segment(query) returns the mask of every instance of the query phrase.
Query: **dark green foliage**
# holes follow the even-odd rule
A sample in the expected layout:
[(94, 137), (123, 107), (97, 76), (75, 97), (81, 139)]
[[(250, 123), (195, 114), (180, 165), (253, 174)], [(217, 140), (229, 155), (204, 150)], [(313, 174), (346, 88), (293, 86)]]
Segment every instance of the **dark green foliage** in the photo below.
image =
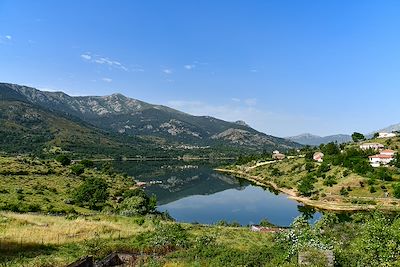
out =
[(375, 187), (372, 185), (371, 185), (369, 189), (370, 193), (375, 193), (377, 191)]
[(305, 170), (309, 172), (311, 172), (314, 168), (314, 163), (310, 162), (307, 162), (305, 165)]
[(310, 161), (313, 160), (313, 156), (315, 152), (312, 150), (311, 151), (307, 151), (307, 153), (305, 155), (305, 159)]
[(90, 168), (94, 167), (94, 162), (90, 160), (85, 159), (85, 160), (80, 161), (80, 165), (81, 163), (84, 167), (88, 168)]
[(324, 180), (323, 184), (327, 186), (331, 187), (335, 184), (337, 184), (337, 182), (334, 176), (330, 175), (328, 176), (324, 179)]
[(157, 201), (155, 196), (148, 197), (144, 191), (140, 189), (136, 189), (134, 190), (128, 190), (123, 193), (124, 198), (123, 203), (119, 204), (118, 209), (121, 214), (126, 216), (143, 215), (154, 212), (156, 208)]
[(338, 144), (333, 142), (331, 142), (325, 145), (322, 144), (320, 147), (321, 151), (326, 155), (328, 156), (331, 155), (335, 155), (340, 154), (340, 148)]
[(271, 173), (272, 176), (281, 176), (282, 174), (282, 173), (279, 169), (275, 168), (272, 168)]
[(309, 174), (302, 179), (301, 178), (299, 185), (298, 183), (297, 189), (300, 194), (300, 195), (307, 196), (311, 196), (311, 193), (312, 195), (314, 189), (314, 185), (313, 185), (316, 180), (314, 176), (315, 175)]
[(317, 172), (321, 174), (321, 173), (325, 173), (329, 171), (331, 169), (329, 164), (325, 162), (323, 162), (319, 167), (317, 171)]
[(74, 195), (73, 193), (73, 198), (76, 204), (82, 206), (87, 206), (91, 209), (98, 210), (102, 208), (106, 202), (108, 198), (109, 193), (108, 192), (108, 185), (106, 181), (100, 178), (94, 177), (90, 177), (85, 179), (84, 183), (76, 189)]
[(75, 164), (70, 167), (72, 173), (79, 176), (79, 175), (83, 174), (85, 170), (85, 166), (81, 164)]
[(396, 198), (400, 198), (400, 183), (397, 183), (393, 184), (393, 194)]
[(265, 227), (274, 227), (275, 225), (271, 223), (266, 219), (262, 219), (259, 224), (260, 226)]
[(377, 179), (385, 181), (391, 181), (393, 180), (392, 175), (389, 169), (384, 167), (379, 167), (381, 168), (376, 168), (373, 175), (374, 178)]
[(348, 189), (347, 189), (344, 187), (342, 187), (340, 191), (340, 195), (344, 196), (348, 196), (349, 194)]
[(357, 142), (365, 140), (365, 136), (363, 134), (356, 132), (355, 131), (352, 135), (352, 138), (354, 142)]
[(71, 164), (71, 160), (68, 156), (64, 155), (60, 155), (56, 157), (56, 161), (60, 162), (63, 166), (67, 166)]

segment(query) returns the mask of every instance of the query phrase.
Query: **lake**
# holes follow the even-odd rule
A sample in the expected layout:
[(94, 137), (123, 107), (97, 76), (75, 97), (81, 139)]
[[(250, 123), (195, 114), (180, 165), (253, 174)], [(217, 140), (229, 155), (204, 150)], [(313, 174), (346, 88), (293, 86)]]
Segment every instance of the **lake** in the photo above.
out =
[(176, 220), (182, 222), (196, 222), (204, 224), (212, 224), (222, 220), (229, 222), (237, 222), (242, 225), (255, 224), (259, 223), (263, 218), (274, 224), (281, 226), (289, 226), (294, 218), (302, 214), (306, 215), (312, 222), (319, 218), (320, 214), (311, 209), (272, 190), (258, 186), (232, 176), (216, 172), (212, 169), (220, 165), (224, 162), (192, 161), (187, 162), (181, 161), (125, 161), (121, 162), (114, 162), (113, 166), (117, 171), (124, 172), (131, 176), (134, 176), (136, 180), (151, 183), (144, 188), (148, 194), (156, 194), (158, 202), (158, 211), (167, 211)]

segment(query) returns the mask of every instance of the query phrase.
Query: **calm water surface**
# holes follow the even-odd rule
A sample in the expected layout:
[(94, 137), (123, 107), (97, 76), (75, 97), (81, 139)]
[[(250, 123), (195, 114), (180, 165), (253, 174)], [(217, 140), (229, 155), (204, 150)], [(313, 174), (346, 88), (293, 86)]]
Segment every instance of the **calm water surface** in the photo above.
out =
[(158, 200), (158, 211), (166, 211), (179, 222), (196, 222), (210, 224), (223, 220), (230, 222), (238, 222), (243, 225), (259, 223), (263, 219), (280, 226), (289, 226), (294, 218), (302, 214), (307, 215), (312, 222), (319, 218), (320, 214), (315, 212), (311, 209), (303, 206), (297, 202), (289, 199), (284, 195), (249, 183), (241, 179), (215, 172), (213, 168), (222, 164), (221, 162), (185, 162), (181, 161), (167, 162), (137, 162), (132, 161), (128, 162), (114, 162), (114, 168), (133, 176), (138, 180), (150, 183), (145, 189), (147, 193), (156, 195)]

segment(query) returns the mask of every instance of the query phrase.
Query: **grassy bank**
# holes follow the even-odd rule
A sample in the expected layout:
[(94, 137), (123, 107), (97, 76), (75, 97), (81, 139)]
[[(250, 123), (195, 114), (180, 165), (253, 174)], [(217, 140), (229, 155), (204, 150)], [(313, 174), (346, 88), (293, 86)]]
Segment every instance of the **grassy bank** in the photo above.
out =
[[(319, 148), (305, 148), (302, 155), (292, 156), (280, 161), (266, 161), (254, 159), (225, 167), (217, 170), (219, 171), (232, 174), (262, 185), (269, 186), (286, 194), (291, 198), (317, 208), (332, 210), (342, 210), (346, 211), (380, 209), (394, 211), (400, 211), (400, 176), (398, 160), (394, 160), (390, 165), (373, 169), (368, 162), (368, 156), (379, 152), (371, 150), (359, 150), (359, 144), (353, 143), (340, 147), (336, 144), (331, 143)], [(386, 140), (372, 140), (367, 142), (380, 142), (390, 149), (398, 149), (400, 142), (397, 138)], [(315, 151), (323, 151), (325, 156), (323, 163), (313, 161), (312, 156)]]

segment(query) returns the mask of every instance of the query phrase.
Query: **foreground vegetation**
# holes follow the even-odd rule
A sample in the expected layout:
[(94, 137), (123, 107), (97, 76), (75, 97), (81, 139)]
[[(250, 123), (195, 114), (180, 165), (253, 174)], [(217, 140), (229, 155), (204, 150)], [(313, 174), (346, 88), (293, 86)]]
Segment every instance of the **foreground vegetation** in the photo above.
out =
[[(336, 266), (400, 266), (400, 219), (394, 215), (375, 212), (368, 213), (346, 214), (327, 213), (314, 225), (310, 225), (307, 217), (296, 218), (291, 228), (276, 232), (253, 232), (248, 228), (235, 224), (219, 223), (215, 225), (183, 224), (172, 221), (167, 214), (161, 214), (155, 211), (155, 199), (144, 194), (142, 190), (136, 187), (133, 178), (113, 171), (108, 163), (98, 168), (90, 161), (73, 162), (63, 154), (55, 159), (43, 161), (35, 158), (19, 157), (0, 157), (0, 164), (0, 224), (0, 266), (63, 266), (87, 255), (93, 255), (96, 259), (100, 259), (112, 252), (118, 251), (136, 254), (138, 266), (298, 266), (298, 253), (308, 256), (311, 266), (326, 266), (326, 258), (322, 256), (325, 251), (333, 251)], [(264, 220), (263, 225), (270, 226)]]
[(309, 253), (311, 266), (326, 266), (326, 260), (321, 253), (329, 249), (334, 252), (336, 266), (398, 266), (400, 262), (400, 219), (378, 213), (349, 215), (327, 214), (313, 226), (309, 225), (304, 217), (298, 218), (289, 230), (278, 233), (268, 233), (252, 232), (246, 227), (229, 227), (182, 224), (161, 220), (153, 215), (126, 217), (117, 215), (65, 216), (56, 216), (2, 212), (0, 216), (0, 266), (63, 266), (85, 255), (94, 255), (97, 260), (114, 251), (121, 251), (137, 254), (137, 266), (298, 266), (297, 261), (298, 253)]

